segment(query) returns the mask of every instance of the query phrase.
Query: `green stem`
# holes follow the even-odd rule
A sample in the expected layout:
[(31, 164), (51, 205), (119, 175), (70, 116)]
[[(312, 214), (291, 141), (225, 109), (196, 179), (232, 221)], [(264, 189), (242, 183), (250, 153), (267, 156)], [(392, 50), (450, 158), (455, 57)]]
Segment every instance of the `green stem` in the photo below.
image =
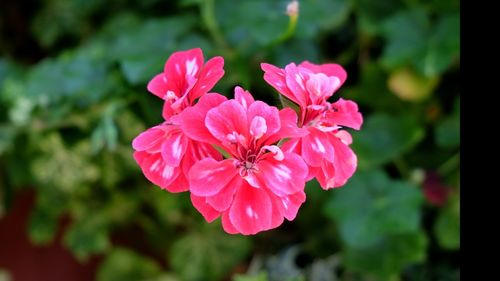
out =
[(289, 16), (289, 22), (287, 28), (284, 33), (283, 32), (280, 36), (270, 43), (270, 46), (273, 46), (284, 42), (291, 38), (294, 35), (297, 24), (298, 19), (298, 15), (293, 15)]
[(214, 2), (216, 0), (205, 0), (200, 2), (200, 6), (202, 18), (212, 37), (218, 46), (222, 49), (229, 50), (229, 47), (222, 34), (219, 28), (215, 17)]

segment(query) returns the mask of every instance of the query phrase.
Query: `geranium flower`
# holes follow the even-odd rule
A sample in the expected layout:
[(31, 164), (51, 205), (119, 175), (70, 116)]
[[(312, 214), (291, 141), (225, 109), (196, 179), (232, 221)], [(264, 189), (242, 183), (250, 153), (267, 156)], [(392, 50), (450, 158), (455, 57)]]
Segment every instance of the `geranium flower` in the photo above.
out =
[(211, 157), (215, 159), (222, 159), (221, 154), (208, 144), (196, 142), (186, 137), (177, 125), (162, 124), (151, 128), (143, 132), (134, 139), (132, 144), (135, 151), (133, 155), (135, 160), (141, 168), (146, 178), (156, 185), (173, 193), (188, 191), (189, 187), (186, 176), (194, 163), (200, 159), (207, 157)]
[(307, 129), (309, 133), (305, 136), (290, 139), (283, 146), (283, 150), (292, 151), (300, 155), (309, 166), (309, 180), (315, 176), (323, 189), (328, 189), (344, 185), (357, 168), (357, 157), (349, 147), (352, 141), (352, 136), (340, 126), (346, 126), (359, 130), (363, 120), (356, 103), (348, 100), (340, 99), (332, 104), (326, 100), (343, 84), (347, 77), (345, 70), (338, 64), (328, 64), (316, 65), (306, 61), (297, 66), (293, 63), (289, 64), (284, 69), (262, 62), (261, 67), (265, 73), (264, 77), (265, 81), (275, 88), (278, 92), (299, 106), (300, 114), (297, 126)]
[(179, 113), (185, 108), (194, 104), (195, 100), (211, 90), (224, 74), (223, 66), (225, 62), (221, 56), (214, 57), (207, 61), (205, 65), (202, 51), (199, 47), (190, 50), (175, 52), (169, 57), (165, 64), (163, 73), (158, 74), (148, 83), (147, 88), (153, 94), (165, 100), (163, 111), (163, 116), (165, 120), (169, 120), (171, 116)]
[(157, 75), (148, 83), (148, 91), (165, 100), (163, 110), (164, 122), (141, 133), (133, 140), (134, 158), (141, 168), (147, 179), (158, 186), (171, 192), (180, 192), (188, 190), (187, 174), (192, 165), (198, 160), (207, 157), (212, 157), (216, 159), (221, 159), (221, 155), (212, 146), (194, 141), (186, 137), (175, 121), (173, 117), (189, 106), (193, 105), (196, 99), (210, 91), (224, 73), (223, 67), (224, 61), (222, 57), (213, 57), (203, 66), (203, 55), (201, 49), (196, 48), (189, 50), (176, 52), (169, 57), (164, 68), (164, 72)]
[(224, 230), (229, 233), (241, 233), (247, 235), (274, 228), (282, 224), (284, 219), (293, 220), (300, 206), (305, 200), (304, 186), (308, 171), (307, 166), (298, 154), (291, 152), (283, 152), (275, 143), (286, 137), (299, 137), (307, 132), (296, 127), (297, 118), (292, 109), (279, 110), (260, 101), (255, 101), (249, 92), (247, 92), (238, 86), (235, 90), (235, 99), (229, 100), (220, 95), (210, 94), (203, 96), (195, 106), (187, 109), (177, 116), (182, 129), (187, 136), (197, 141), (209, 143), (225, 151), (227, 158), (222, 160), (207, 157), (197, 162), (191, 169), (188, 176), (192, 202), (209, 223), (221, 215)]

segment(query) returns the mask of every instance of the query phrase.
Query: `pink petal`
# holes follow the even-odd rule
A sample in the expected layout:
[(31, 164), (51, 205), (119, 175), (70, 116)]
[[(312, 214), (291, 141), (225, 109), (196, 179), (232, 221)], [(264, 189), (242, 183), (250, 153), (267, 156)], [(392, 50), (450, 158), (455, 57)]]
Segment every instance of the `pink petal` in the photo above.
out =
[(306, 195), (304, 191), (299, 191), (299, 192), (286, 196), (280, 198), (283, 205), (284, 215), (286, 219), (290, 221), (294, 220), (297, 214), (299, 209), (306, 199)]
[(321, 166), (319, 167), (315, 167), (309, 166), (308, 168), (309, 172), (307, 177), (306, 178), (306, 182), (307, 182), (317, 176), (317, 175), (321, 170)]
[(152, 93), (162, 99), (164, 99), (168, 89), (167, 79), (163, 72), (159, 74), (155, 75), (149, 82), (147, 86), (148, 91)]
[(308, 104), (309, 96), (308, 92), (306, 90), (306, 84), (307, 78), (310, 73), (307, 69), (298, 67), (292, 63), (285, 67), (285, 71), (286, 75), (285, 77), (287, 85), (301, 109), (301, 111), (304, 111)]
[(340, 98), (338, 101), (332, 104), (332, 108), (335, 110), (329, 110), (325, 116), (328, 121), (333, 124), (350, 127), (359, 130), (363, 122), (362, 114), (358, 111), (358, 107), (355, 102), (347, 100)]
[(344, 83), (347, 77), (347, 73), (346, 72), (342, 66), (337, 64), (327, 64), (317, 65), (309, 62), (309, 61), (305, 61), (298, 65), (302, 67), (306, 68), (310, 70), (315, 73), (323, 73), (329, 76), (337, 77), (340, 81), (340, 86)]
[(330, 142), (333, 144), (334, 152), (334, 157), (333, 162), (323, 161), (321, 169), (317, 174), (316, 177), (322, 188), (326, 190), (332, 188), (343, 186), (354, 173), (357, 167), (357, 157), (350, 148), (339, 139), (333, 135), (329, 135)]
[(252, 123), (255, 117), (262, 117), (265, 121), (266, 126), (266, 130), (263, 136), (268, 137), (278, 132), (281, 126), (280, 121), (279, 111), (276, 107), (272, 107), (261, 101), (256, 101), (250, 105), (248, 109), (248, 124)]
[(249, 92), (238, 86), (236, 86), (235, 89), (235, 95), (234, 99), (238, 102), (246, 109), (253, 103), (255, 102), (254, 98), (253, 97)]
[(341, 140), (344, 144), (349, 145), (352, 143), (352, 136), (347, 131), (343, 130), (339, 130), (333, 134)]
[(294, 94), (289, 90), (287, 84), (286, 85), (285, 71), (273, 65), (265, 63), (261, 63), (261, 69), (265, 72), (264, 76), (264, 80), (273, 87), (280, 93), (289, 99), (298, 104), (300, 102), (296, 98)]
[(164, 127), (160, 125), (151, 128), (141, 133), (133, 140), (132, 145), (135, 150), (140, 151), (144, 151), (154, 149), (159, 149), (166, 136), (166, 131), (162, 128)]
[(314, 104), (318, 104), (332, 96), (334, 92), (340, 87), (340, 80), (336, 77), (328, 76), (323, 73), (318, 73), (316, 74), (310, 74), (308, 79), (306, 83), (306, 87), (310, 97)]
[(184, 133), (190, 138), (202, 142), (217, 142), (209, 131), (205, 125), (205, 120), (207, 112), (211, 109), (216, 107), (222, 103), (222, 102), (227, 101), (227, 98), (219, 94), (214, 93), (210, 93), (201, 97), (195, 106), (184, 109), (183, 112), (175, 117)]
[(275, 160), (281, 161), (284, 159), (284, 155), (283, 151), (277, 146), (275, 145), (264, 145), (266, 146), (262, 146), (261, 150), (266, 150), (272, 153)]
[(229, 218), (231, 223), (234, 227), (239, 232), (245, 235), (251, 235), (270, 228), (272, 223), (272, 202), (268, 194), (264, 190), (252, 187), (245, 182), (236, 193), (234, 199), (233, 203), (229, 210)]
[(302, 139), (300, 138), (293, 138), (284, 142), (281, 148), (283, 152), (293, 152), (299, 155), (301, 155), (301, 147)]
[(251, 135), (256, 139), (260, 139), (267, 131), (267, 126), (266, 119), (260, 116), (254, 116), (250, 123), (249, 129), (250, 135)]
[(285, 108), (279, 111), (280, 121), (280, 130), (275, 135), (270, 138), (268, 142), (273, 143), (278, 141), (282, 139), (295, 138), (300, 138), (310, 133), (307, 129), (297, 127), (297, 115), (293, 109), (289, 108)]
[(191, 201), (194, 207), (202, 214), (206, 221), (210, 223), (220, 216), (220, 212), (219, 212), (213, 208), (207, 203), (205, 198), (194, 195), (191, 193), (190, 195)]
[(189, 189), (189, 184), (186, 176), (179, 167), (174, 168), (178, 170), (179, 170), (179, 174), (177, 178), (167, 187), (167, 190), (171, 190), (188, 191)]
[(162, 114), (163, 119), (167, 121), (170, 121), (172, 116), (174, 116), (176, 112), (172, 107), (172, 101), (170, 100), (166, 100), (163, 105)]
[(180, 130), (178, 133), (172, 134), (164, 141), (161, 149), (161, 153), (164, 160), (167, 165), (177, 167), (180, 163), (186, 151), (188, 144), (188, 139)]
[(216, 160), (222, 160), (223, 158), (221, 154), (211, 145), (210, 144), (193, 141), (191, 141), (192, 145), (192, 149), (191, 149), (193, 157), (196, 161), (208, 157), (212, 158)]
[(230, 234), (238, 234), (239, 232), (234, 226), (231, 222), (229, 216), (229, 212), (224, 212), (222, 215), (222, 220), (221, 218), (223, 228), (224, 230), (225, 231)]
[(229, 100), (222, 103), (218, 106), (209, 110), (207, 113), (205, 120), (205, 124), (211, 134), (217, 139), (223, 143), (233, 142), (237, 142), (239, 138), (248, 136), (247, 114), (245, 109), (236, 100)]
[(320, 166), (324, 158), (332, 160), (334, 151), (327, 137), (327, 134), (311, 127), (310, 134), (302, 138), (302, 142), (301, 149), (303, 158), (306, 163), (311, 166), (316, 167)]
[(243, 182), (242, 177), (234, 177), (232, 181), (227, 184), (220, 192), (213, 196), (207, 198), (207, 203), (211, 205), (215, 210), (222, 212), (227, 210), (230, 206), (233, 201), (234, 193), (239, 189)]
[(284, 219), (284, 212), (285, 212), (283, 203), (281, 198), (276, 195), (270, 191), (266, 190), (267, 195), (268, 195), (271, 200), (272, 211), (271, 222), (269, 229), (271, 229), (275, 228), (279, 226), (283, 223)]
[(316, 175), (316, 178), (322, 189), (327, 190), (333, 188), (334, 188), (333, 184), (335, 176), (335, 168), (332, 162), (324, 161), (323, 162), (322, 166), (318, 168), (318, 171)]
[(224, 73), (223, 67), (224, 65), (224, 59), (219, 56), (211, 59), (206, 62), (201, 71), (199, 75), (198, 80), (196, 84), (191, 91), (189, 98), (190, 103), (193, 103), (195, 99), (200, 97), (212, 89), (219, 80), (223, 77)]
[(183, 94), (183, 91), (189, 87), (188, 77), (197, 77), (203, 65), (203, 54), (201, 48), (196, 48), (184, 51), (179, 51), (172, 54), (168, 59), (166, 63), (164, 68), (164, 72), (169, 83), (169, 89), (178, 94), (179, 96)]
[(347, 181), (354, 173), (357, 167), (357, 158), (353, 151), (345, 144), (338, 138), (334, 136), (330, 136), (331, 143), (333, 144), (334, 152), (334, 158), (333, 164), (335, 168), (335, 176), (333, 179), (329, 179), (327, 187), (338, 187), (344, 185)]
[(255, 175), (267, 186), (267, 188), (278, 196), (282, 196), (292, 194), (303, 190), (305, 185), (305, 179), (308, 173), (308, 168), (300, 156), (294, 153), (286, 152), (283, 160), (279, 161), (271, 157), (261, 160), (258, 164), (258, 168), (261, 172)]
[(189, 190), (187, 185), (177, 184), (174, 185), (173, 183), (178, 177), (180, 172), (180, 168), (166, 165), (161, 156), (161, 153), (155, 153), (151, 154), (146, 152), (134, 152), (134, 158), (141, 168), (143, 172), (147, 179), (156, 185), (173, 193), (181, 192)]
[(233, 159), (229, 159), (221, 161), (217, 161), (211, 158), (206, 158), (197, 162), (189, 171), (189, 177), (190, 191), (197, 196), (213, 196), (219, 193), (238, 173), (236, 168), (233, 163)]
[(222, 155), (209, 144), (199, 142), (192, 140), (189, 143), (181, 163), (183, 172), (185, 175), (189, 175), (189, 171), (196, 162), (203, 159), (208, 157), (214, 159), (218, 161), (222, 160)]

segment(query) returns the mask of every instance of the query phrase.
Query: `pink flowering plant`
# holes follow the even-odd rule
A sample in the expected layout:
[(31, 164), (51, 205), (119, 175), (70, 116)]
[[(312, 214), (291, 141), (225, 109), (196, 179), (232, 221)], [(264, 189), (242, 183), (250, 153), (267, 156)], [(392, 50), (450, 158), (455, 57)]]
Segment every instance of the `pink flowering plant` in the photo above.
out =
[(134, 157), (147, 179), (161, 188), (174, 193), (188, 191), (193, 205), (209, 223), (221, 217), (223, 229), (228, 233), (250, 235), (278, 227), (283, 223), (284, 219), (293, 220), (306, 199), (305, 186), (306, 182), (315, 178), (325, 190), (343, 186), (356, 171), (357, 157), (350, 147), (353, 138), (344, 127), (360, 130), (363, 120), (355, 102), (342, 99), (332, 103), (327, 100), (341, 87), (347, 77), (345, 70), (338, 64), (327, 64), (317, 65), (306, 61), (299, 64), (289, 63), (284, 69), (265, 63), (261, 64), (265, 81), (277, 90), (284, 100), (296, 104), (296, 111), (290, 107), (278, 108), (254, 99), (251, 93), (238, 86), (234, 90), (234, 98), (230, 99), (223, 95), (209, 92), (224, 74), (222, 57), (213, 57), (205, 63), (201, 49), (194, 49), (176, 52), (168, 58), (163, 72), (152, 78), (148, 85), (148, 90), (163, 100), (163, 122), (139, 134), (133, 141)]

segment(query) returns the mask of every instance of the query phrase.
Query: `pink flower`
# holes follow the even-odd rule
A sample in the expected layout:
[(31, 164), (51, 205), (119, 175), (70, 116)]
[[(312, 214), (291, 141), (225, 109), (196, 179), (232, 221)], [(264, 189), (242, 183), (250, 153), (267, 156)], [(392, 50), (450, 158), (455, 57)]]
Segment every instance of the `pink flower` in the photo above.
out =
[(209, 143), (227, 152), (229, 158), (221, 160), (208, 157), (199, 161), (191, 168), (188, 178), (192, 202), (199, 212), (210, 222), (221, 216), (224, 230), (229, 233), (240, 233), (248, 235), (277, 227), (286, 219), (293, 220), (300, 206), (305, 200), (304, 185), (308, 171), (307, 166), (298, 154), (291, 152), (283, 152), (276, 144), (281, 138), (302, 136), (308, 132), (296, 127), (297, 118), (293, 110), (287, 109), (281, 111), (260, 101), (254, 101), (252, 95), (237, 86), (234, 100), (228, 100), (223, 96), (212, 94), (203, 96), (195, 106), (184, 110), (178, 117), (181, 126), (186, 135), (194, 140)]
[(194, 104), (195, 100), (209, 91), (224, 74), (222, 57), (213, 57), (203, 66), (203, 55), (201, 49), (196, 48), (190, 50), (173, 53), (168, 59), (165, 65), (164, 72), (155, 76), (148, 84), (148, 90), (157, 96), (165, 100), (163, 110), (164, 123), (149, 129), (139, 135), (133, 140), (134, 158), (141, 168), (145, 176), (153, 183), (171, 192), (180, 192), (189, 190), (187, 175), (192, 165), (197, 161), (206, 157), (212, 157), (216, 159), (221, 159), (221, 155), (210, 145), (194, 141), (186, 137), (175, 120), (176, 115), (186, 108)]
[(156, 75), (147, 85), (148, 90), (155, 95), (165, 100), (163, 111), (163, 116), (165, 120), (169, 120), (171, 116), (179, 113), (185, 108), (193, 105), (195, 100), (212, 89), (224, 74), (223, 66), (224, 62), (223, 57), (215, 57), (209, 60), (203, 65), (204, 60), (202, 50), (198, 48), (176, 52), (171, 55), (165, 63), (164, 72)]
[(357, 168), (357, 157), (349, 147), (352, 141), (351, 135), (340, 126), (346, 126), (359, 130), (363, 120), (356, 103), (342, 99), (332, 104), (326, 100), (343, 84), (347, 77), (346, 73), (340, 65), (334, 64), (316, 65), (306, 61), (297, 66), (293, 63), (289, 64), (283, 69), (264, 63), (260, 64), (265, 73), (263, 78), (279, 92), (299, 106), (300, 112), (298, 126), (307, 129), (309, 133), (305, 136), (293, 138), (283, 145), (283, 150), (292, 151), (302, 156), (309, 167), (309, 179), (316, 177), (323, 189), (328, 189), (344, 185)]
[(185, 136), (178, 126), (169, 124), (163, 124), (151, 128), (143, 132), (134, 139), (132, 144), (135, 151), (133, 155), (135, 160), (141, 168), (144, 174), (148, 180), (164, 189), (174, 193), (181, 192), (189, 190), (188, 182), (186, 177), (192, 165), (197, 161), (206, 157), (212, 157), (215, 159), (221, 159), (221, 155), (210, 145), (193, 141)]

